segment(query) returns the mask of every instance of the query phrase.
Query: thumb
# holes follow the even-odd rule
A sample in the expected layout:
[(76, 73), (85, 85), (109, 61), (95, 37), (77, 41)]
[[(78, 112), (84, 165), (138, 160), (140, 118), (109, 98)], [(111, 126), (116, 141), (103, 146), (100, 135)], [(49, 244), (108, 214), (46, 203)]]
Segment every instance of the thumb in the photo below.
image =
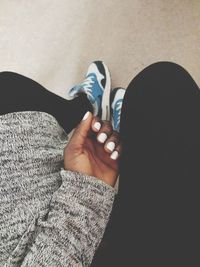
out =
[(70, 142), (76, 144), (78, 146), (83, 145), (87, 136), (88, 136), (91, 128), (92, 118), (93, 118), (92, 113), (88, 111), (83, 117), (83, 118), (79, 125), (75, 130), (71, 138)]

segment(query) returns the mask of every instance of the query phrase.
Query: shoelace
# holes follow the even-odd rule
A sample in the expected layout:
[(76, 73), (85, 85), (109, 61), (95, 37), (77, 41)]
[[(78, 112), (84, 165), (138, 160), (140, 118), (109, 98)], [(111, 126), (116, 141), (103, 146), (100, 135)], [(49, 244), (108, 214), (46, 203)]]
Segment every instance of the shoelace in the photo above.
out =
[(94, 83), (95, 83), (94, 78), (93, 76), (88, 76), (90, 77), (87, 77), (84, 81), (82, 85), (83, 87), (84, 92), (91, 97), (92, 97), (92, 87)]
[(118, 113), (117, 121), (117, 125), (119, 125), (120, 121), (121, 113), (122, 105), (123, 101), (118, 101), (116, 104), (116, 111), (118, 112), (117, 115)]

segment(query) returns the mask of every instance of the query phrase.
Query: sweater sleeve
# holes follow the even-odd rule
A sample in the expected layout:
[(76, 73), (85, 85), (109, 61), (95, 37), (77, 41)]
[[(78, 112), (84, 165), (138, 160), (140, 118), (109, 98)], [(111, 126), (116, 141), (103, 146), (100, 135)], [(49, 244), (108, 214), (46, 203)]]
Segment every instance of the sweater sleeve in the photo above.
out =
[(85, 266), (90, 266), (94, 253), (102, 238), (112, 207), (114, 199), (115, 191), (113, 188), (96, 178), (70, 171), (61, 170), (62, 184), (60, 188), (54, 193), (50, 206), (50, 209), (47, 217), (45, 221), (38, 222), (34, 236), (34, 238), (27, 248), (26, 253), (20, 265), (21, 267), (58, 266)]

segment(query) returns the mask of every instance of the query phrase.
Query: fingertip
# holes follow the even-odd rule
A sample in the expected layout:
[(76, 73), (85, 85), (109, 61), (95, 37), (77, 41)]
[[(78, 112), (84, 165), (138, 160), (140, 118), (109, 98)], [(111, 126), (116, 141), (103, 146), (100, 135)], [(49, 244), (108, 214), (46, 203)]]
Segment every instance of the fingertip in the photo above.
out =
[(117, 159), (121, 156), (122, 150), (122, 144), (121, 143), (117, 145), (114, 150), (111, 154), (110, 157), (112, 160), (119, 160)]
[(117, 160), (119, 156), (119, 152), (118, 151), (114, 151), (111, 155), (110, 158), (113, 160)]
[(111, 141), (110, 141), (108, 142), (107, 142), (104, 148), (106, 152), (111, 153), (114, 151), (116, 145), (115, 142)]
[(102, 144), (104, 144), (108, 137), (106, 133), (100, 133), (97, 137), (98, 142)]
[(83, 115), (82, 121), (87, 121), (89, 117), (93, 116), (91, 115), (93, 114), (89, 111), (87, 111), (84, 116)]
[(101, 128), (101, 123), (99, 122), (95, 122), (92, 126), (92, 127), (95, 132), (99, 132), (99, 131)]
[(94, 117), (92, 123), (92, 130), (97, 133), (98, 132), (100, 131), (102, 125), (98, 117)]
[(83, 121), (87, 120), (89, 116), (89, 111), (87, 111), (83, 117), (82, 120)]

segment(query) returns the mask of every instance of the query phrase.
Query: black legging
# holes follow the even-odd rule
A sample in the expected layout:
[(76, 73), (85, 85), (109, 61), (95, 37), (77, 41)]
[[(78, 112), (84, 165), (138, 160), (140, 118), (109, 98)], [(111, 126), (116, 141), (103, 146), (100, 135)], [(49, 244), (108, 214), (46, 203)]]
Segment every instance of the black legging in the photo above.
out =
[(60, 124), (65, 130), (68, 134), (79, 123), (83, 116), (88, 110), (92, 111), (92, 107), (89, 102), (86, 96), (84, 95), (71, 101), (69, 101), (47, 90), (36, 82), (26, 77), (16, 73), (10, 72), (0, 72), (0, 88), (1, 92), (0, 97), (0, 115), (13, 112), (20, 111), (40, 111), (48, 113), (54, 116)]
[[(120, 165), (120, 181), (118, 198), (105, 236), (107, 243), (104, 250), (99, 250), (93, 263), (94, 267), (127, 266), (181, 266), (182, 262), (188, 266), (194, 266), (190, 263), (199, 253), (195, 241), (199, 242), (197, 232), (199, 228), (198, 221), (198, 182), (200, 175), (199, 159), (200, 149), (200, 98), (194, 96), (199, 96), (199, 88), (188, 73), (181, 67), (175, 64), (167, 62), (161, 62), (149, 66), (136, 76), (128, 87), (123, 104), (120, 135), (123, 143), (123, 152)], [(77, 98), (73, 101), (67, 101), (45, 90), (40, 85), (29, 79), (17, 74), (7, 72), (0, 74), (0, 90), (6, 93), (0, 99), (0, 114), (21, 110), (39, 110), (53, 114), (68, 133), (80, 121), (86, 110), (92, 109), (85, 96)], [(193, 255), (189, 254), (192, 248)]]

